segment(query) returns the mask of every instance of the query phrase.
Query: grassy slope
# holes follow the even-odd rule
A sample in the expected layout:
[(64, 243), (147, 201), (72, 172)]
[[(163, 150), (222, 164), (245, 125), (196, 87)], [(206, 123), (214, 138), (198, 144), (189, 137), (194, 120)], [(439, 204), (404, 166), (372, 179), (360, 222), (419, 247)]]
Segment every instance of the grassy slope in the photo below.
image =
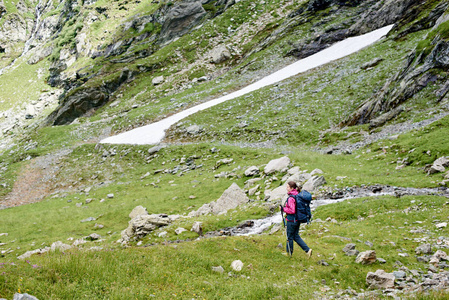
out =
[[(145, 248), (121, 249), (111, 245), (102, 251), (71, 251), (31, 257), (29, 261), (1, 264), (0, 289), (7, 296), (18, 291), (27, 292), (46, 299), (98, 299), (102, 298), (119, 299), (123, 296), (146, 300), (152, 294), (158, 298), (257, 299), (301, 294), (307, 298), (320, 298), (327, 287), (336, 290), (351, 288), (359, 292), (365, 289), (364, 279), (367, 272), (381, 268), (389, 272), (397, 269), (398, 261), (412, 269), (426, 271), (426, 266), (415, 261), (413, 250), (426, 235), (431, 237), (425, 241), (435, 242), (438, 236), (447, 234), (447, 229), (437, 230), (433, 222), (447, 220), (445, 198), (433, 197), (405, 197), (399, 200), (387, 196), (371, 199), (361, 199), (319, 208), (314, 218), (335, 218), (339, 223), (314, 223), (301, 235), (315, 251), (315, 256), (310, 260), (305, 260), (305, 254), (298, 249), (291, 259), (282, 255), (284, 250), (275, 247), (284, 241), (283, 233), (250, 237), (216, 238), (172, 245), (161, 245)], [(364, 242), (371, 241), (378, 256), (387, 260), (387, 264), (363, 266), (356, 264), (353, 257), (346, 256), (340, 251), (348, 241), (342, 238), (350, 238), (359, 251), (371, 249)], [(238, 258), (246, 264), (241, 272), (232, 271), (229, 264)], [(221, 265), (225, 270), (224, 274), (212, 272), (211, 267)], [(316, 263), (323, 259), (331, 265), (325, 267)], [(423, 229), (424, 234), (410, 233), (414, 229)], [(433, 299), (444, 299), (444, 294), (435, 294)], [(408, 253), (410, 257), (399, 257), (397, 253)], [(409, 207), (413, 208), (409, 214), (402, 211)]]

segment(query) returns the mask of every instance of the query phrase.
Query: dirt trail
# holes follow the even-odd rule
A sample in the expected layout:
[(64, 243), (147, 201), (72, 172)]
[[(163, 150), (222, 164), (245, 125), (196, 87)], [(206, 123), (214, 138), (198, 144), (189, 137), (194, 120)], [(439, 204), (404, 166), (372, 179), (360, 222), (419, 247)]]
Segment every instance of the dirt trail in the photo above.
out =
[(38, 202), (51, 194), (54, 188), (55, 183), (54, 179), (59, 172), (59, 168), (58, 164), (61, 158), (71, 153), (71, 149), (65, 149), (55, 153), (49, 154), (45, 156), (39, 157), (31, 160), (30, 163), (21, 170), (20, 174), (14, 184), (12, 191), (6, 196), (4, 200), (0, 202), (0, 209)]

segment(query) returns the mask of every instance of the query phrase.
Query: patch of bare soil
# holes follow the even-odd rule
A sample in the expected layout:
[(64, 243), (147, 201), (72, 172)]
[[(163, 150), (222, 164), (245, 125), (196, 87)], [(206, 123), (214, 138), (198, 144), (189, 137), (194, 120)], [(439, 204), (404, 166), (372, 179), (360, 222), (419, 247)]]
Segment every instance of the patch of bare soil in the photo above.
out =
[(26, 204), (38, 202), (50, 195), (54, 191), (55, 179), (59, 171), (59, 164), (61, 157), (68, 155), (73, 150), (63, 150), (55, 154), (50, 154), (32, 159), (29, 164), (22, 169), (21, 173), (15, 182), (12, 190), (0, 204), (4, 208), (18, 206)]

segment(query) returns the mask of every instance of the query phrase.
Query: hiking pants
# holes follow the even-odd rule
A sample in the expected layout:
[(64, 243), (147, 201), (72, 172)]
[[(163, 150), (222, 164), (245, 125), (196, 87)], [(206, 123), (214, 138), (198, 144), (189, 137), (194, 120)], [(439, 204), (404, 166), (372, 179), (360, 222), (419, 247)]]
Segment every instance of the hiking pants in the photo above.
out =
[(292, 254), (293, 252), (293, 241), (294, 241), (306, 252), (308, 252), (310, 248), (307, 245), (301, 238), (299, 235), (299, 231), (300, 225), (301, 223), (297, 222), (293, 222), (287, 221), (287, 240), (288, 238), (287, 245), (287, 253)]

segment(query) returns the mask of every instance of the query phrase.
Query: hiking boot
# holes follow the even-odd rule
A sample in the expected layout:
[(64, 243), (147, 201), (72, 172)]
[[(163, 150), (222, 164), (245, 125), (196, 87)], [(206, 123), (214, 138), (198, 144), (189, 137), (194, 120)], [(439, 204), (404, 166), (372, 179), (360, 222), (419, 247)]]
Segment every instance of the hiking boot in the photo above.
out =
[(308, 257), (309, 260), (312, 255), (312, 249), (309, 249), (308, 253), (307, 251), (306, 253)]

